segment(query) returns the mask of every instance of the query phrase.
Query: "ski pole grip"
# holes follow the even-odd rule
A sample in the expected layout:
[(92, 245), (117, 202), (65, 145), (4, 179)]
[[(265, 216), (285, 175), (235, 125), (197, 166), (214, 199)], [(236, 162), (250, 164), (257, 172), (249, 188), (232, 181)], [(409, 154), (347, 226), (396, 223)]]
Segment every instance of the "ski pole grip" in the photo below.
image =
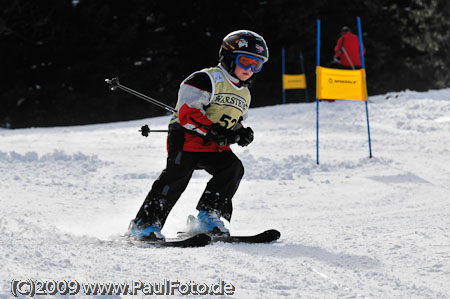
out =
[(119, 78), (117, 77), (110, 79), (105, 79), (105, 82), (110, 85), (110, 90), (114, 91), (115, 90), (116, 90), (119, 85)]
[(151, 131), (148, 125), (147, 124), (143, 126), (142, 125), (141, 130), (138, 131), (142, 133), (140, 134), (145, 137), (149, 137), (148, 136)]

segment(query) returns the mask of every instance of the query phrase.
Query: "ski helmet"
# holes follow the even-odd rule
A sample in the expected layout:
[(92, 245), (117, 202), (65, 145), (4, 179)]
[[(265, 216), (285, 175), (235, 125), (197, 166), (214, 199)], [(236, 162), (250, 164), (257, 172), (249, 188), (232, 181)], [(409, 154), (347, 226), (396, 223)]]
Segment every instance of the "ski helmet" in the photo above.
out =
[(347, 32), (352, 32), (350, 28), (351, 27), (345, 26), (343, 26), (341, 30), (341, 34), (343, 34)]
[(224, 68), (231, 74), (234, 74), (235, 64), (235, 60), (236, 56), (240, 53), (251, 55), (261, 59), (265, 62), (267, 62), (269, 58), (269, 53), (267, 45), (263, 37), (256, 33), (248, 30), (240, 30), (229, 33), (224, 39), (221, 46), (219, 52), (219, 61)]

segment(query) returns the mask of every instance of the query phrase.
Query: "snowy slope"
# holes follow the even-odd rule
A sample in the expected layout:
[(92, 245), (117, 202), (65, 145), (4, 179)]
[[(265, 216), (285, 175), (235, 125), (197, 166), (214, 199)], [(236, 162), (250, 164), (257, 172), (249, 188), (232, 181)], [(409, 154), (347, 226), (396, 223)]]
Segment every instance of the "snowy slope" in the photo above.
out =
[[(162, 249), (133, 246), (120, 238), (135, 215), (153, 182), (165, 165), (165, 133), (152, 133), (149, 138), (142, 138), (137, 130), (146, 122), (153, 129), (165, 129), (169, 117), (89, 126), (0, 130), (0, 298), (10, 298), (12, 279), (55, 280), (76, 280), (80, 282), (161, 282), (165, 280), (213, 284), (221, 280), (235, 285), (235, 298), (450, 298), (450, 259), (450, 88), (422, 93), (409, 91), (370, 98), (369, 109), (371, 125), (373, 158), (369, 159), (364, 103), (350, 101), (320, 102), (320, 166), (315, 165), (315, 104), (293, 104), (251, 109), (246, 124), (255, 130), (255, 142), (246, 148), (233, 147), (245, 165), (246, 173), (234, 200), (235, 211), (229, 229), (236, 234), (254, 233), (271, 228), (279, 229), (283, 235), (277, 243), (265, 245), (217, 244), (195, 249)], [(209, 177), (206, 172), (197, 172), (169, 218), (163, 230), (166, 236), (173, 236), (184, 226), (188, 214), (196, 214), (195, 205)], [(81, 290), (76, 297), (85, 297)]]

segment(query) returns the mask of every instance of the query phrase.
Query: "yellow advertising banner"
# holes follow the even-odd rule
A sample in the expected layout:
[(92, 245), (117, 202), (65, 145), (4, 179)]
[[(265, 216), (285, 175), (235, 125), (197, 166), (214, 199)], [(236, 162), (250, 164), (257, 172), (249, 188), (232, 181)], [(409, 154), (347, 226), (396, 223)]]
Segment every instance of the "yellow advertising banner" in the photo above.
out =
[(283, 74), (283, 89), (306, 89), (306, 81), (305, 74), (300, 74), (296, 75), (290, 74)]
[(367, 101), (366, 75), (364, 69), (356, 70), (350, 70), (334, 69), (317, 66), (316, 71), (317, 80), (316, 89), (317, 99), (324, 99), (347, 100)]

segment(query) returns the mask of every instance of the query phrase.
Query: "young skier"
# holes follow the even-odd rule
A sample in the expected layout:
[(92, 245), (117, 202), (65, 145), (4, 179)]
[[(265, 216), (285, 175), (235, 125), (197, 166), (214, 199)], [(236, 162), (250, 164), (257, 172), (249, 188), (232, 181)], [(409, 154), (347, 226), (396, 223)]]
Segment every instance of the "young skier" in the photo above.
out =
[(262, 36), (247, 30), (240, 30), (229, 33), (223, 40), (219, 53), (219, 64), (193, 73), (181, 83), (178, 95), (176, 110), (169, 124), (167, 165), (153, 185), (136, 216), (131, 222), (129, 228), (130, 235), (142, 239), (165, 240), (161, 230), (171, 210), (187, 186), (194, 170), (203, 169), (212, 175), (197, 205), (199, 231), (214, 234), (229, 234), (229, 230), (225, 227), (221, 217), (230, 221), (232, 213), (232, 198), (237, 190), (244, 171), (242, 163), (231, 150), (229, 145), (235, 143), (245, 147), (253, 141), (253, 130), (249, 127), (244, 127), (241, 122), (246, 118), (251, 98), (248, 88), (269, 57), (268, 47)]

